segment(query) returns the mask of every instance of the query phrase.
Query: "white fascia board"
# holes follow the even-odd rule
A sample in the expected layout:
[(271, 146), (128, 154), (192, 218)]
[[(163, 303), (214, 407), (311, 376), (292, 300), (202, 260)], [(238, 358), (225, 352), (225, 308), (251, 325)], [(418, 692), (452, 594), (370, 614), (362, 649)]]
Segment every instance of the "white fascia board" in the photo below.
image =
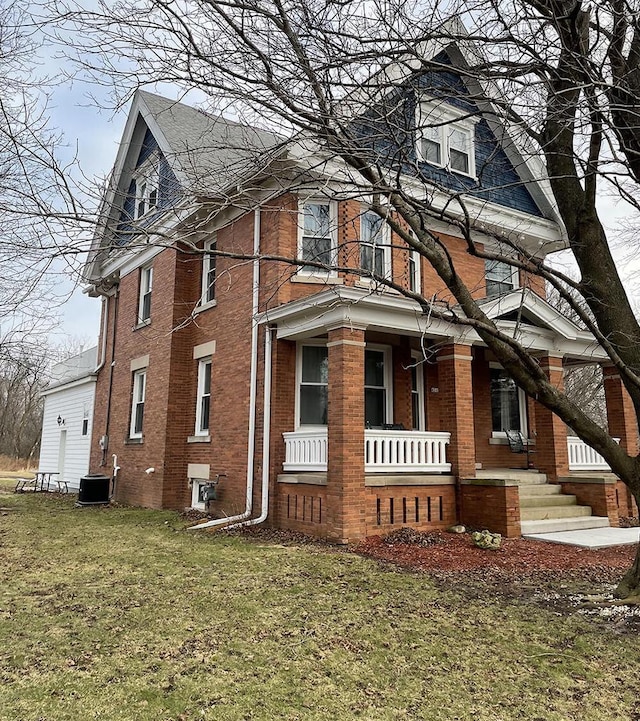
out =
[[(258, 323), (271, 323), (277, 325), (277, 338), (282, 339), (297, 340), (316, 336), (327, 332), (327, 328), (351, 325), (384, 332), (436, 338), (446, 338), (456, 343), (470, 345), (485, 345), (475, 330), (469, 327), (450, 323), (445, 320), (424, 317), (416, 301), (394, 295), (378, 295), (362, 289), (338, 286), (309, 297), (286, 304), (260, 314), (257, 318)], [(589, 332), (579, 331), (571, 338), (551, 329), (498, 320), (496, 324), (499, 330), (514, 338), (526, 348), (535, 353), (549, 353), (594, 362), (607, 361), (607, 355)]]
[(53, 385), (46, 389), (40, 392), (40, 396), (44, 397), (87, 384), (95, 384), (97, 381), (97, 374), (93, 373), (92, 374), (70, 381), (56, 385)]
[(510, 293), (479, 302), (480, 306), (489, 318), (495, 319), (502, 315), (517, 311), (521, 309), (525, 309), (545, 326), (553, 329), (569, 340), (577, 340), (580, 329), (571, 321), (561, 314), (546, 301), (528, 288), (514, 290)]

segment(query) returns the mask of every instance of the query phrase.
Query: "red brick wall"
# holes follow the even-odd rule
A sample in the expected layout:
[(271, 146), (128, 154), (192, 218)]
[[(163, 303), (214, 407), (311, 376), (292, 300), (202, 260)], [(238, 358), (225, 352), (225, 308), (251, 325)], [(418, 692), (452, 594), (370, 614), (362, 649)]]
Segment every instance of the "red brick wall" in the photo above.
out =
[(318, 537), (325, 537), (327, 532), (326, 517), (327, 496), (326, 487), (309, 484), (291, 484), (279, 483), (277, 493), (275, 505), (275, 522), (278, 527), (304, 533)]
[(484, 529), (499, 533), (508, 538), (521, 536), (520, 521), (519, 492), (518, 486), (461, 485), (461, 503), (462, 507), (461, 522), (473, 528)]
[(327, 506), (327, 534), (330, 539), (339, 542), (345, 542), (355, 538), (361, 538), (365, 532), (364, 455), (364, 404), (363, 399), (364, 377), (364, 332), (353, 328), (338, 328), (328, 333), (329, 380)]
[(586, 505), (591, 507), (593, 515), (608, 517), (611, 525), (617, 527), (619, 524), (619, 512), (616, 493), (616, 485), (608, 483), (584, 483), (561, 481), (563, 493), (575, 495), (579, 505)]
[(446, 528), (456, 522), (455, 486), (450, 485), (424, 487), (416, 486), (402, 486), (374, 487), (366, 489), (366, 535), (382, 535), (405, 525), (422, 531)]

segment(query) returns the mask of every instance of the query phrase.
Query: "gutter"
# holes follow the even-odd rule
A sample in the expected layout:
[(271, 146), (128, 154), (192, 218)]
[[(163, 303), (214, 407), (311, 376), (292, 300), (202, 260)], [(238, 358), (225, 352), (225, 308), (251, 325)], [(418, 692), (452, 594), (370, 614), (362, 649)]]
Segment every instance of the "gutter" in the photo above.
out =
[[(254, 223), (252, 309), (250, 392), (247, 462), (246, 501), (244, 513), (220, 519), (217, 519), (189, 527), (188, 531), (232, 524), (228, 527), (234, 527), (262, 522), (262, 517), (268, 508), (268, 468), (264, 464), (265, 454), (268, 465), (269, 452), (268, 425), (267, 419), (263, 435), (263, 451), (262, 488), (263, 508), (260, 518), (249, 520), (253, 510), (254, 464), (256, 433), (256, 409), (259, 323), (256, 319), (259, 308), (260, 263), (259, 259), (261, 222), (260, 209), (256, 208), (254, 212)], [(265, 340), (265, 415), (270, 407), (271, 351), (271, 331), (267, 329)], [(270, 395), (267, 403), (267, 391)]]

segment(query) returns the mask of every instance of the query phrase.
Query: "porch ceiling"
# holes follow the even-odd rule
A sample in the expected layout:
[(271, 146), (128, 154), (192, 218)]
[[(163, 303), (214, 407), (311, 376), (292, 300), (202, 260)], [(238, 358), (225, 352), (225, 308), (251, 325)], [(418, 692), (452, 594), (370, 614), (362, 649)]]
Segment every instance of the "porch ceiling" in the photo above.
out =
[[(277, 337), (281, 339), (300, 340), (319, 336), (336, 327), (349, 326), (375, 331), (436, 339), (446, 339), (456, 343), (470, 345), (484, 345), (477, 333), (470, 328), (425, 316), (416, 302), (389, 291), (377, 293), (365, 288), (342, 286), (332, 286), (316, 294), (264, 312), (257, 317), (258, 322), (273, 324), (277, 327)], [(603, 361), (608, 358), (590, 333), (581, 330), (541, 298), (525, 288), (481, 302), (487, 315), (494, 320), (499, 328), (533, 351), (593, 362)], [(518, 322), (501, 318), (516, 310), (532, 322)]]

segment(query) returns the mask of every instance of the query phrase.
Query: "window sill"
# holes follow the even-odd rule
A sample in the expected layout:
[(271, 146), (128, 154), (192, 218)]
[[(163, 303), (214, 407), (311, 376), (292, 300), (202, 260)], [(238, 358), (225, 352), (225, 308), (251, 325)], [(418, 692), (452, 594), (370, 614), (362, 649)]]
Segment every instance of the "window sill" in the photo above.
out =
[(210, 443), (211, 439), (210, 435), (195, 435), (187, 437), (187, 443)]
[(216, 306), (218, 300), (214, 299), (204, 304), (199, 304), (194, 310), (194, 314), (198, 314)]
[(141, 438), (126, 438), (124, 442), (125, 445), (139, 445), (143, 444), (143, 437), (139, 437)]
[(326, 274), (317, 274), (309, 275), (297, 273), (290, 278), (290, 282), (297, 283), (319, 284), (326, 285), (336, 285), (343, 284), (344, 280), (335, 276)]
[[(356, 280), (356, 286), (367, 288), (378, 291), (383, 292), (387, 292), (395, 294), (399, 294), (398, 291), (388, 286), (385, 282), (370, 278), (363, 278), (361, 277)], [(390, 278), (385, 280), (391, 280)]]
[(148, 326), (151, 324), (151, 319), (147, 319), (139, 322), (133, 326), (133, 330), (135, 331)]

